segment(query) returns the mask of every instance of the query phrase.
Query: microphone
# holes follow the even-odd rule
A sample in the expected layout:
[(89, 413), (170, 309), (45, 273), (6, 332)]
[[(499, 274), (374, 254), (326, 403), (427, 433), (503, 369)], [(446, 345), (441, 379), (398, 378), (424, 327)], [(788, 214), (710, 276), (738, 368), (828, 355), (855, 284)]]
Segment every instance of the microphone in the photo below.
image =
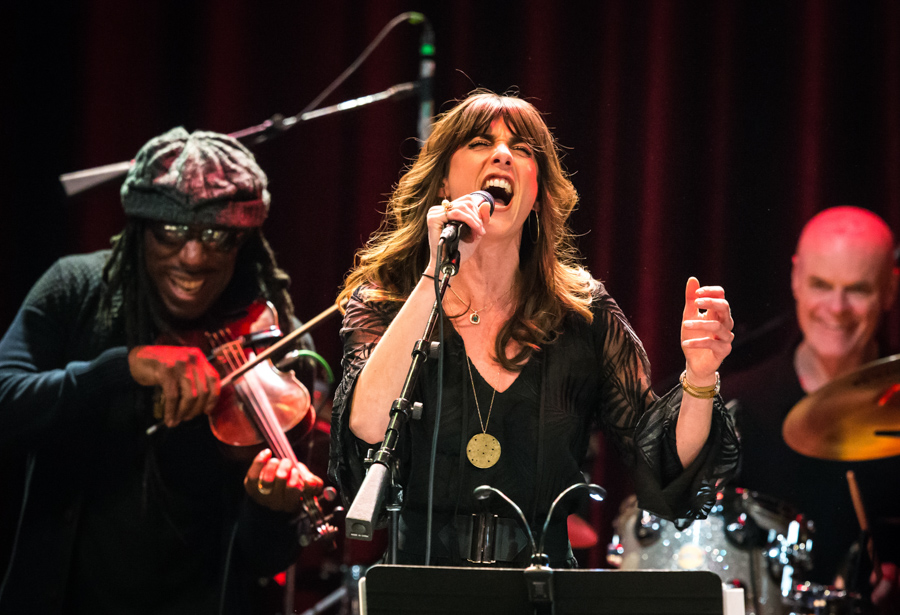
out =
[(509, 504), (518, 515), (526, 532), (531, 548), (532, 558), (536, 552), (536, 545), (532, 531), (523, 512), (519, 506), (505, 494), (500, 490), (489, 485), (482, 485), (473, 489), (473, 494), (475, 498), (482, 501), (486, 501), (491, 497), (492, 493), (496, 493)]
[(556, 506), (565, 496), (575, 490), (585, 488), (588, 490), (590, 497), (597, 501), (603, 501), (607, 494), (606, 490), (601, 486), (591, 483), (576, 483), (563, 490), (555, 499), (551, 504), (542, 529), (540, 540), (537, 551), (532, 558), (533, 564), (536, 559), (543, 558), (545, 561), (547, 557), (543, 551), (545, 538), (549, 524)]
[(526, 531), (532, 551), (532, 566), (547, 566), (549, 558), (544, 552), (544, 541), (550, 521), (557, 506), (563, 498), (573, 491), (580, 489), (587, 489), (591, 498), (603, 502), (607, 493), (603, 487), (592, 483), (576, 483), (563, 490), (550, 505), (541, 533), (539, 543), (535, 542), (530, 526), (521, 508), (500, 490), (489, 485), (482, 485), (473, 489), (473, 494), (476, 499), (484, 501), (491, 497), (491, 493), (496, 493), (506, 501), (518, 515)]
[[(461, 227), (469, 228), (464, 223), (456, 220), (450, 220), (444, 226), (440, 238), (447, 246), (453, 245), (453, 249), (447, 249), (448, 253), (453, 252), (460, 238)], [(482, 190), (470, 193), (474, 195), (481, 197), (482, 201), (490, 203), (490, 215), (493, 215), (495, 207), (495, 199), (489, 192)]]
[(587, 488), (592, 498), (601, 501), (606, 497), (606, 490), (595, 484), (577, 483), (570, 486), (558, 495), (552, 503), (550, 507), (542, 529), (539, 546), (535, 546), (534, 538), (529, 524), (520, 507), (501, 491), (488, 485), (484, 485), (474, 488), (473, 494), (477, 500), (486, 500), (494, 493), (500, 495), (517, 513), (526, 531), (531, 547), (531, 563), (523, 572), (530, 602), (535, 606), (534, 613), (555, 613), (555, 590), (553, 576), (553, 570), (549, 565), (549, 556), (543, 552), (544, 538), (555, 508), (565, 496), (576, 489)]
[(434, 105), (432, 90), (433, 77), (435, 70), (435, 39), (433, 29), (429, 21), (423, 14), (413, 12), (409, 22), (415, 24), (422, 23), (422, 30), (419, 51), (420, 59), (419, 74), (416, 86), (419, 96), (418, 138), (420, 148), (424, 144), (430, 133)]

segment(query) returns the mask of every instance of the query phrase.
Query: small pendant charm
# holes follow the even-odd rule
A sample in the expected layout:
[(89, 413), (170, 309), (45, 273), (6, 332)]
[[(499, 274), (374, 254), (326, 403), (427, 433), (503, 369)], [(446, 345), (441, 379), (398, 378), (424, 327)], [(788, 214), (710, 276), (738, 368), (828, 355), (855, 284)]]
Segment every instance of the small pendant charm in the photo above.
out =
[(476, 325), (480, 323), (480, 317), (476, 311), (473, 311), (469, 318), (470, 322), (474, 325)]
[(467, 456), (470, 462), (475, 466), (482, 469), (489, 468), (495, 465), (499, 459), (501, 452), (501, 447), (498, 440), (492, 435), (485, 433), (481, 433), (473, 436), (469, 441), (467, 447)]

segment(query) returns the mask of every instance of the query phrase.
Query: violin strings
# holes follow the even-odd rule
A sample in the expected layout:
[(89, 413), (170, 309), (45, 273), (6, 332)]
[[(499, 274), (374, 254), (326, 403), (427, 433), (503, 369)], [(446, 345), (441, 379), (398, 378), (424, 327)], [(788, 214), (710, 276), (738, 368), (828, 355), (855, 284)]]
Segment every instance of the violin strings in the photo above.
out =
[(268, 436), (267, 440), (279, 458), (287, 458), (293, 461), (295, 457), (289, 443), (276, 418), (266, 395), (262, 390), (256, 374), (249, 372), (244, 377), (245, 383), (253, 393), (253, 398), (251, 403), (255, 406), (254, 410), (261, 419)]
[[(298, 460), (285, 434), (279, 427), (265, 393), (259, 391), (261, 386), (255, 373), (250, 371), (234, 384), (235, 388), (243, 392), (246, 399), (253, 408), (256, 419), (255, 423), (268, 444), (279, 458), (289, 458), (296, 464)], [(208, 334), (214, 346), (222, 349), (219, 356), (223, 358), (229, 368), (233, 371), (246, 362), (246, 357), (242, 343), (238, 340), (227, 342), (225, 335), (220, 332)], [(301, 504), (305, 513), (312, 523), (318, 536), (326, 536), (336, 531), (327, 522), (314, 495), (311, 499), (301, 498)], [(259, 399), (265, 399), (268, 412), (262, 406)], [(230, 330), (226, 329), (228, 338), (232, 338)]]
[[(239, 390), (244, 391), (244, 396), (252, 407), (256, 419), (255, 423), (266, 441), (272, 448), (274, 453), (280, 458), (287, 458), (295, 460), (295, 455), (284, 433), (280, 428), (265, 392), (261, 391), (261, 387), (255, 374), (251, 371), (244, 375), (243, 379), (246, 386), (239, 386)], [(238, 341), (222, 344), (222, 355), (231, 369), (236, 369), (246, 361), (242, 344)]]

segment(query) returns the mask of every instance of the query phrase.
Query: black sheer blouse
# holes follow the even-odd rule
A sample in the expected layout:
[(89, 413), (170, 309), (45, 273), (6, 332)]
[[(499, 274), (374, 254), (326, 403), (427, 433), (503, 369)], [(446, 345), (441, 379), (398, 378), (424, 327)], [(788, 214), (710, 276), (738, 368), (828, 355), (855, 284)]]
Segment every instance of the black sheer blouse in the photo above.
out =
[[(453, 327), (445, 323), (444, 395), (435, 471), (433, 532), (438, 535), (459, 516), (481, 511), (484, 505), (472, 496), (473, 488), (486, 483), (503, 491), (524, 510), (537, 537), (551, 502), (565, 488), (584, 479), (579, 471), (585, 458), (591, 429), (600, 428), (613, 439), (632, 468), (640, 506), (666, 518), (704, 519), (714, 502), (716, 486), (735, 471), (739, 453), (738, 440), (721, 398), (716, 398), (710, 437), (695, 461), (686, 469), (681, 466), (675, 446), (675, 429), (682, 393), (679, 386), (660, 398), (651, 390), (647, 355), (627, 320), (601, 283), (597, 282), (592, 303), (593, 323), (573, 314), (568, 317), (558, 338), (534, 354), (509, 389), (496, 395), (486, 431), (498, 439), (502, 450), (498, 463), (484, 470), (469, 463), (465, 451), (469, 438), (482, 431), (474, 396), (477, 392), (483, 419), (487, 418), (492, 389), (473, 366), (471, 381), (463, 341)], [(347, 428), (354, 385), (371, 352), (402, 305), (395, 302), (365, 301), (357, 288), (348, 305), (341, 332), (344, 345), (343, 376), (334, 400), (329, 474), (347, 502), (352, 500), (364, 477), (363, 457), (370, 446), (358, 439)], [(423, 539), (428, 476), (435, 418), (437, 361), (425, 362), (413, 398), (424, 403), (422, 420), (408, 422), (397, 449), (405, 491), (402, 526), (421, 532), (421, 538), (402, 537), (410, 551)], [(514, 514), (497, 500), (491, 512), (507, 518)], [(554, 524), (564, 526), (567, 510), (554, 512)], [(551, 552), (551, 561), (565, 561), (565, 554)], [(440, 539), (433, 543), (436, 556), (441, 556)]]

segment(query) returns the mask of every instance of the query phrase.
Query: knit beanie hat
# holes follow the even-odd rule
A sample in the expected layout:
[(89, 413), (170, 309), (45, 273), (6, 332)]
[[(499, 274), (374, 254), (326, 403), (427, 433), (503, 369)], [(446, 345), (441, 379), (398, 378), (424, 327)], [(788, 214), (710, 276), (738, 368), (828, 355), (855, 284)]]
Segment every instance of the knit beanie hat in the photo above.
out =
[(270, 201), (266, 176), (257, 164), (252, 154), (234, 138), (219, 133), (199, 131), (190, 134), (181, 126), (148, 141), (139, 151), (121, 189), (121, 198), (126, 216), (183, 224), (248, 228), (261, 226), (268, 213)]

